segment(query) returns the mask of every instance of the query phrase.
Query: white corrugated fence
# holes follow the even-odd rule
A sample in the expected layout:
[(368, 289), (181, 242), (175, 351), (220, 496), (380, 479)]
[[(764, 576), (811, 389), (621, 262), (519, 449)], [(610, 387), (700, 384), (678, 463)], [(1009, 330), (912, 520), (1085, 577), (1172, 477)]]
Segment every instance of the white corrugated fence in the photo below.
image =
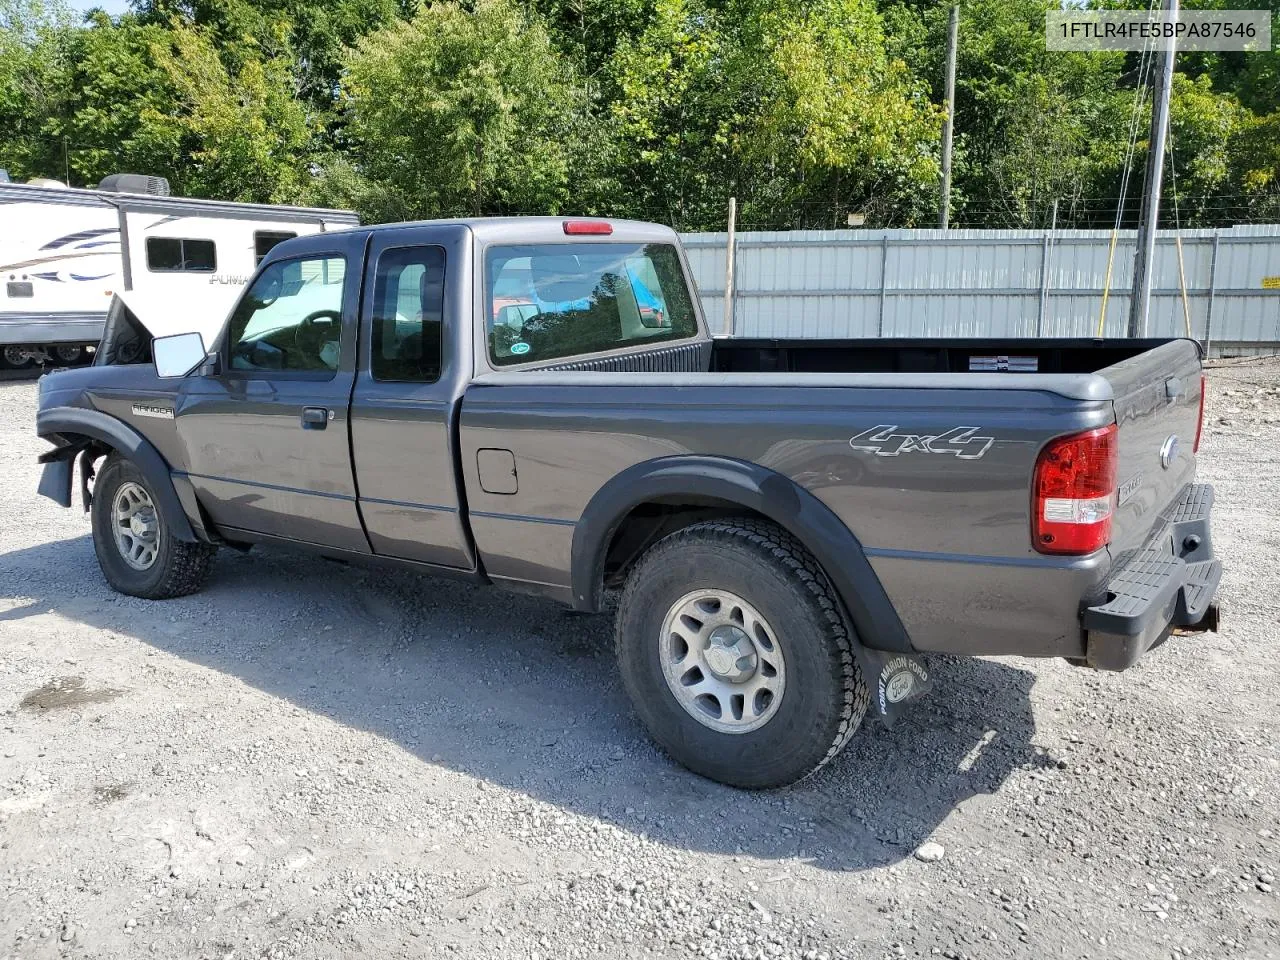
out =
[[(745, 337), (1091, 337), (1097, 334), (1111, 240), (1110, 231), (884, 230), (745, 232), (737, 234), (733, 334)], [(1214, 354), (1280, 353), (1280, 225), (1249, 225), (1230, 228), (1161, 231), (1157, 245), (1148, 336), (1191, 336), (1210, 345)], [(723, 331), (726, 233), (698, 233), (682, 235), (713, 333)], [(1104, 336), (1126, 335), (1136, 233), (1120, 233), (1113, 260)], [(1188, 311), (1184, 312), (1176, 240), (1180, 235)]]

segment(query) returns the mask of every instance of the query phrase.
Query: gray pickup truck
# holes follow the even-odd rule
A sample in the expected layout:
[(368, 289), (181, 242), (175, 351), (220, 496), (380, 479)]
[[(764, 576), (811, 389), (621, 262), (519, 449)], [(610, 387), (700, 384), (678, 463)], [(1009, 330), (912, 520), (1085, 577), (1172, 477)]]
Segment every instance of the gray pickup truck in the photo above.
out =
[(157, 325), (115, 304), (94, 365), (41, 378), (37, 432), (50, 442), (39, 492), (70, 507), (75, 463), (101, 569), (115, 590), (157, 600), (199, 589), (217, 548), (269, 542), (530, 592), (591, 612), (616, 604), (616, 650), (622, 676), (640, 717), (675, 760), (712, 779), (752, 789), (792, 783), (836, 756), (870, 710), (887, 719), (931, 685), (922, 653), (1061, 657), (1084, 667), (1123, 670), (1177, 629), (1216, 629), (1219, 568), (1210, 540), (1211, 487), (1194, 482), (1204, 390), (1199, 347), (1190, 340), (759, 341), (710, 338), (674, 232), (634, 222), (534, 218), (451, 221), (359, 228), (285, 241), (272, 250), (218, 334), (153, 335)]

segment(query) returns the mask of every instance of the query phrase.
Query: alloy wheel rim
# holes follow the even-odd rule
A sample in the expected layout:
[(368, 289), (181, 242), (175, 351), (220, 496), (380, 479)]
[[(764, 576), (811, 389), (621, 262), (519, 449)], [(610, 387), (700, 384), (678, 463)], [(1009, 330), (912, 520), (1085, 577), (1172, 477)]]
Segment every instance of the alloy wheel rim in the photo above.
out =
[(682, 708), (704, 726), (723, 733), (742, 734), (756, 730), (771, 720), (781, 704), (786, 684), (785, 658), (775, 632), (755, 607), (732, 592), (718, 589), (703, 589), (686, 594), (673, 604), (663, 621), (659, 644), (663, 673), (669, 688)]
[(127, 481), (119, 487), (112, 502), (111, 521), (115, 543), (122, 558), (133, 569), (143, 571), (150, 569), (156, 561), (161, 541), (161, 532), (157, 512), (151, 497), (144, 487), (134, 481)]

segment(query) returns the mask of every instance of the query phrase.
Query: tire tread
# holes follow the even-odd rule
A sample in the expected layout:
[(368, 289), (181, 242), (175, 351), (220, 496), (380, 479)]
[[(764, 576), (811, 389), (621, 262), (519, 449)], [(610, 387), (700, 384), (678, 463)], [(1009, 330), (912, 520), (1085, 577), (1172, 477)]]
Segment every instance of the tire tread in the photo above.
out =
[[(174, 538), (166, 522), (167, 546), (164, 570), (161, 577), (153, 583), (136, 585), (117, 582), (101, 559), (103, 550), (115, 552), (116, 548), (113, 543), (97, 544), (100, 534), (95, 522), (94, 538), (103, 572), (114, 589), (126, 594), (154, 600), (171, 599), (189, 595), (199, 591), (207, 578), (217, 551), (216, 546), (207, 543), (182, 541)], [(138, 475), (138, 481), (149, 487), (146, 479), (132, 462), (119, 454), (112, 453), (97, 473), (93, 504), (96, 509), (109, 509), (105, 501), (99, 501), (99, 492), (106, 497), (114, 492), (110, 487), (112, 474), (127, 468)], [(161, 521), (165, 522), (164, 514), (157, 505)], [(151, 490), (153, 503), (157, 498)]]
[[(855, 657), (853, 632), (840, 600), (820, 566), (796, 537), (770, 521), (746, 517), (735, 517), (698, 522), (682, 528), (653, 545), (637, 562), (626, 582), (618, 607), (620, 611), (628, 609), (641, 582), (636, 572), (651, 563), (662, 564), (664, 555), (694, 543), (720, 542), (744, 545), (763, 559), (780, 567), (801, 586), (820, 611), (839, 654), (843, 700), (841, 715), (833, 738), (821, 760), (794, 782), (810, 777), (838, 755), (858, 730), (870, 704), (870, 691)], [(619, 616), (615, 639), (615, 652), (620, 660), (625, 642)]]

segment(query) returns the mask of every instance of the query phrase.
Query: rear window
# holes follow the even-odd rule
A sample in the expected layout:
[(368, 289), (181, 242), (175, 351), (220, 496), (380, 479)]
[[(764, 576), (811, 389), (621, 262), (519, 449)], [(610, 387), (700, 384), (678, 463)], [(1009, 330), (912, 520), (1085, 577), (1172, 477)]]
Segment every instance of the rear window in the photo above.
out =
[(697, 332), (695, 313), (675, 246), (666, 244), (574, 243), (490, 247), (486, 255), (486, 318), (491, 359), (497, 366), (570, 357), (691, 337)]

